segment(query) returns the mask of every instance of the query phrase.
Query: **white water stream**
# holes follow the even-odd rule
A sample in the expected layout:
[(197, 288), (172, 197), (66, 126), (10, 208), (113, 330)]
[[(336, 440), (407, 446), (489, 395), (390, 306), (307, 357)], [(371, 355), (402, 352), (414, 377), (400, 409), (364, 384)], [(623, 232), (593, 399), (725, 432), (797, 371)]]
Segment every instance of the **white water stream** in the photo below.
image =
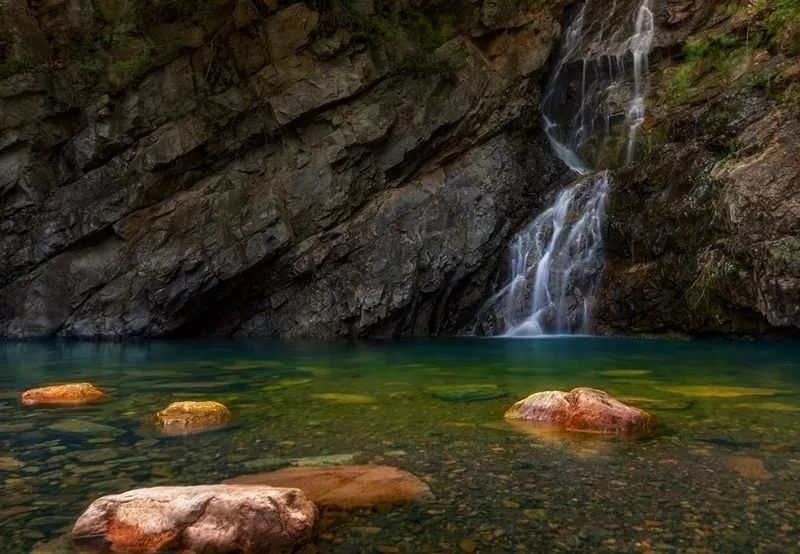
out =
[[(504, 287), (487, 301), (478, 316), (476, 332), (492, 317), (491, 332), (511, 336), (528, 336), (590, 332), (591, 313), (604, 264), (602, 228), (609, 183), (608, 172), (595, 172), (599, 148), (617, 132), (624, 132), (624, 161), (633, 161), (645, 118), (645, 98), (648, 86), (648, 59), (655, 31), (652, 0), (586, 0), (564, 34), (558, 60), (553, 69), (542, 100), (544, 130), (557, 156), (581, 177), (558, 195), (554, 204), (539, 215), (513, 239), (510, 248), (509, 280)], [(578, 100), (564, 102), (572, 95)]]

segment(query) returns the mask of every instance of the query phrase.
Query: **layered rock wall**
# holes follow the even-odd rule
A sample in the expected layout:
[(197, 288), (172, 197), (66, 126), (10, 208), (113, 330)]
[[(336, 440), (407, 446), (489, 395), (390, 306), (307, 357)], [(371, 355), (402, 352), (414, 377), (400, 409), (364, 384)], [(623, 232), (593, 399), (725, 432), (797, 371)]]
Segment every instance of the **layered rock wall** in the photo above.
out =
[[(154, 337), (193, 334), (300, 337), (311, 336), (424, 335), (463, 328), (490, 289), (508, 239), (557, 187), (566, 169), (553, 158), (538, 128), (539, 78), (559, 33), (560, 2), (466, 2), (451, 20), (449, 36), (434, 52), (401, 51), (408, 45), (377, 24), (371, 3), (360, 3), (352, 21), (341, 22), (303, 3), (216, 2), (223, 7), (177, 14), (136, 34), (115, 18), (114, 2), (11, 2), (3, 10), (24, 12), (32, 33), (6, 41), (18, 51), (36, 53), (0, 82), (0, 210), (0, 334), (4, 336)], [(87, 36), (99, 42), (82, 52)]]

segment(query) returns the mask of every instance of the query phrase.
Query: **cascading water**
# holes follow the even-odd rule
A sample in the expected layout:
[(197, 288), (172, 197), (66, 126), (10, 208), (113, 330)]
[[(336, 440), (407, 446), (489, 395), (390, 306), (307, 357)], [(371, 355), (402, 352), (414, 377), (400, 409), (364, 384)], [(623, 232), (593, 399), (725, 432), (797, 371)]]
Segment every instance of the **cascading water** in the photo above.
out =
[(590, 174), (594, 168), (633, 161), (645, 118), (645, 97), (647, 90), (648, 55), (652, 46), (655, 29), (651, 0), (613, 0), (610, 6), (606, 0), (586, 0), (565, 32), (560, 51), (542, 100), (544, 130), (557, 156), (582, 177), (559, 194), (554, 204), (538, 216), (511, 241), (509, 282), (485, 303), (477, 318), (476, 331), (515, 336), (533, 336), (545, 334), (585, 333), (590, 330), (590, 315), (603, 265), (602, 225), (609, 185), (608, 171)]

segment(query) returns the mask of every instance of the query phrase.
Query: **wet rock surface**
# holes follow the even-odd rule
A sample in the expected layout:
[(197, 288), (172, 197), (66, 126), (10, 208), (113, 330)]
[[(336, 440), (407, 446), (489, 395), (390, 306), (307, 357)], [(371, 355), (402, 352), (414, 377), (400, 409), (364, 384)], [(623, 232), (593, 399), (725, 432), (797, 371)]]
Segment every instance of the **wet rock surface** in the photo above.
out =
[(72, 537), (80, 551), (91, 552), (104, 551), (153, 553), (167, 551), (218, 552), (293, 552), (312, 540), (316, 523), (317, 509), (299, 490), (257, 486), (210, 485), (190, 487), (159, 487), (135, 490), (98, 499), (80, 516), (72, 530)]
[[(646, 134), (649, 145), (635, 164), (613, 171), (607, 218), (607, 265), (596, 313), (597, 327), (605, 333), (693, 335), (708, 334), (795, 336), (800, 328), (800, 256), (800, 187), (800, 114), (796, 97), (800, 60), (795, 52), (781, 52), (775, 44), (760, 44), (750, 49), (743, 46), (754, 19), (745, 14), (731, 14), (714, 2), (677, 2), (658, 13), (663, 23), (660, 41), (665, 53), (651, 69), (653, 80), (647, 102), (649, 114)], [(687, 39), (703, 46), (728, 39), (732, 45), (690, 60), (683, 53)]]
[(172, 403), (154, 415), (154, 422), (159, 431), (169, 435), (182, 435), (221, 428), (231, 420), (231, 413), (225, 405), (214, 401), (180, 401)]
[(109, 396), (90, 383), (70, 383), (59, 385), (48, 386), (28, 390), (22, 393), (20, 400), (23, 405), (32, 407), (39, 406), (49, 407), (68, 406), (75, 406), (97, 404), (108, 400)]
[(307, 497), (321, 507), (349, 509), (358, 508), (369, 508), (384, 505), (404, 504), (429, 500), (433, 497), (428, 485), (412, 474), (394, 467), (378, 465), (360, 465), (358, 466), (336, 466), (287, 468), (276, 471), (237, 477), (225, 482), (229, 484), (244, 485), (267, 485), (277, 487), (291, 487), (301, 489)]
[(627, 435), (643, 434), (650, 429), (650, 415), (642, 410), (623, 404), (603, 391), (589, 388), (577, 388), (568, 392), (550, 391), (535, 393), (513, 405), (505, 414), (507, 420), (520, 420), (536, 424), (550, 425), (573, 431)]

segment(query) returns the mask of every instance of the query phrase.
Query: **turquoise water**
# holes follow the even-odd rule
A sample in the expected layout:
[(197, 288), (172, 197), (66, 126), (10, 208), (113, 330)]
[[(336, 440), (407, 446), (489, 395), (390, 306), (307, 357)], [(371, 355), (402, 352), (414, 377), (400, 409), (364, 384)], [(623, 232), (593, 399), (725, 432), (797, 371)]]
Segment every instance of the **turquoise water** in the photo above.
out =
[[(333, 461), (389, 464), (405, 469), (427, 480), (436, 498), (427, 504), (353, 513), (324, 530), (317, 546), (321, 552), (461, 552), (623, 551), (774, 552), (798, 551), (800, 513), (800, 345), (648, 341), (594, 338), (556, 338), (528, 340), (475, 339), (323, 345), (216, 342), (82, 343), (38, 342), (0, 344), (0, 530), (4, 552), (57, 552), (76, 517), (98, 496), (151, 485), (215, 483), (231, 477), (287, 465), (305, 457), (334, 456)], [(505, 424), (501, 416), (509, 405), (533, 392), (593, 385), (653, 414), (658, 425), (651, 436), (633, 441), (575, 435), (535, 435)], [(180, 438), (161, 438), (147, 425), (151, 415), (171, 401), (209, 398), (227, 404), (235, 416), (234, 424), (222, 430)], [(100, 406), (57, 410), (24, 409), (17, 398), (25, 388), (68, 381), (90, 381), (111, 394), (113, 400)], [(488, 399), (463, 403), (445, 388), (454, 385), (494, 385)]]

